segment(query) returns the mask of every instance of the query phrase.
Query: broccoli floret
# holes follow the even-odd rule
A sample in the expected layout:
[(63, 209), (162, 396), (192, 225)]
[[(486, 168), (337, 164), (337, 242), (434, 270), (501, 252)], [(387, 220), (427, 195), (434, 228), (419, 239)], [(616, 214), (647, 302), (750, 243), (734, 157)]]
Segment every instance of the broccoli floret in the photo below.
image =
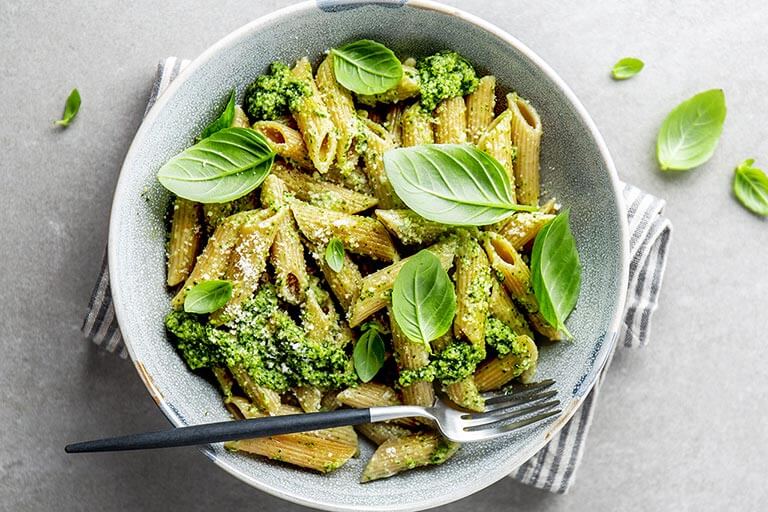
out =
[(431, 363), (434, 367), (435, 371), (435, 377), (446, 384), (451, 384), (463, 380), (473, 374), (478, 363), (484, 359), (485, 354), (469, 343), (461, 341), (455, 341), (450, 344), (441, 352), (437, 356)]
[(443, 51), (417, 61), (417, 68), (420, 75), (421, 105), (424, 110), (432, 112), (441, 101), (457, 96), (463, 96), (472, 92), (477, 88), (479, 81), (475, 71), (469, 63), (458, 53), (451, 51)]
[(297, 108), (299, 100), (310, 94), (310, 86), (304, 81), (293, 76), (287, 66), (280, 62), (274, 62), (270, 65), (268, 73), (260, 76), (246, 88), (244, 104), (247, 113), (251, 121), (273, 120), (286, 115)]
[(218, 346), (212, 343), (210, 337), (212, 329), (209, 325), (202, 323), (200, 316), (179, 311), (173, 311), (166, 316), (165, 323), (167, 329), (173, 336), (176, 342), (176, 346), (189, 367), (194, 370), (202, 368), (207, 368), (220, 365), (222, 361), (221, 353)]

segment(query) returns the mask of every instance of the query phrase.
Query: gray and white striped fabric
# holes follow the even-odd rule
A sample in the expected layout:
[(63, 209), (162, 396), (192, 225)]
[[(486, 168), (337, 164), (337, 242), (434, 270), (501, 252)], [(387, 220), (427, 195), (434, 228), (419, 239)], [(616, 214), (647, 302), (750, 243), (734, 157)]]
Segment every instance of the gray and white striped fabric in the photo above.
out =
[[(663, 215), (664, 201), (633, 186), (625, 184), (623, 191), (627, 209), (630, 237), (630, 252), (631, 258), (626, 309), (617, 346), (628, 347), (642, 347), (648, 343), (651, 317), (657, 306), (672, 228), (670, 221)], [(565, 493), (572, 485), (582, 456), (600, 386), (607, 374), (607, 365), (597, 383), (575, 415), (548, 444), (510, 476), (521, 483), (557, 493)], [(125, 359), (127, 355), (116, 319), (111, 297), (106, 252), (100, 273), (88, 306), (88, 310), (82, 328), (85, 337), (110, 352), (115, 352)], [(160, 62), (146, 111), (189, 61), (171, 57)]]

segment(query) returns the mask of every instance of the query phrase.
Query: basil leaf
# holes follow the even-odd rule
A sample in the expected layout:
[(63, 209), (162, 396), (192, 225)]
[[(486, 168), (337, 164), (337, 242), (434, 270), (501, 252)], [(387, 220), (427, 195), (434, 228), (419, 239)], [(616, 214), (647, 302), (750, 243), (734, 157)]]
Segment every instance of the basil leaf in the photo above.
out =
[(452, 324), (456, 309), (456, 297), (453, 285), (447, 273), (443, 268), (439, 258), (430, 251), (425, 249), (413, 256), (405, 263), (395, 279), (392, 294), (392, 308), (395, 320), (402, 331), (410, 340), (427, 344), (447, 332)]
[(426, 219), (448, 225), (488, 225), (502, 220), (516, 211), (535, 211), (535, 207), (514, 204), (512, 198), (512, 187), (505, 169), (492, 157), (468, 144), (432, 144), (388, 150), (384, 155), (385, 171), (397, 195), (407, 206)]
[(342, 243), (339, 239), (335, 237), (331, 239), (326, 248), (325, 257), (326, 262), (331, 269), (335, 272), (340, 272), (343, 267), (345, 251)]
[(337, 81), (346, 88), (358, 94), (380, 94), (396, 86), (402, 78), (403, 72), (402, 65), (393, 52), (382, 44), (369, 40), (359, 40), (331, 50), (333, 57), (334, 74)]
[(663, 122), (657, 138), (657, 158), (662, 170), (688, 170), (698, 166), (709, 160), (716, 149), (722, 130), (726, 115), (725, 95), (721, 89), (713, 89), (698, 94), (683, 102), (673, 109)]
[(353, 361), (356, 373), (363, 382), (368, 382), (374, 378), (383, 365), (385, 357), (385, 349), (384, 342), (376, 328), (372, 328), (365, 331), (360, 337), (356, 343), (353, 352)]
[(631, 57), (627, 57), (619, 60), (612, 69), (612, 75), (615, 80), (624, 80), (632, 77), (639, 73), (644, 67), (644, 62), (639, 59)]
[(174, 157), (161, 167), (158, 173), (158, 179), (163, 186), (178, 196), (193, 201), (204, 203), (221, 203), (231, 201), (247, 194), (259, 186), (268, 174), (275, 156), (263, 135), (248, 128), (227, 128), (217, 132)]
[(564, 322), (575, 306), (579, 295), (581, 280), (581, 266), (574, 238), (569, 227), (569, 211), (564, 211), (542, 228), (535, 240), (531, 255), (531, 276), (533, 289), (539, 304), (540, 312), (548, 323), (569, 335)]
[(54, 121), (54, 124), (63, 127), (67, 127), (76, 116), (79, 110), (81, 103), (81, 98), (78, 89), (74, 88), (71, 92), (66, 101), (64, 110), (61, 119)]
[(768, 216), (768, 176), (760, 169), (753, 167), (754, 159), (747, 159), (735, 169), (733, 184), (733, 190), (735, 195), (742, 205), (757, 215)]
[(230, 94), (228, 101), (224, 110), (219, 117), (209, 124), (200, 134), (197, 139), (198, 142), (223, 129), (231, 127), (235, 115), (236, 95), (236, 91), (233, 89)]
[(190, 313), (196, 313), (201, 314), (214, 312), (222, 307), (230, 300), (233, 290), (233, 286), (231, 282), (227, 280), (209, 280), (200, 282), (190, 289), (185, 298), (184, 303), (184, 311)]

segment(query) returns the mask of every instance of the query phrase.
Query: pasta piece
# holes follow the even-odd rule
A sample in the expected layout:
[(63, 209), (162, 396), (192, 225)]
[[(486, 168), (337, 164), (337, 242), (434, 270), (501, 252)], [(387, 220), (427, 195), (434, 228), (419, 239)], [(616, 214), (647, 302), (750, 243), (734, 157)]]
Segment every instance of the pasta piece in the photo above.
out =
[[(389, 386), (374, 382), (367, 382), (357, 386), (348, 388), (338, 393), (336, 399), (343, 405), (354, 408), (366, 408), (382, 406), (388, 406), (403, 405), (403, 403), (395, 390)], [(414, 418), (402, 418), (393, 421), (399, 424), (415, 427), (419, 425), (419, 421)]]
[(213, 233), (218, 226), (227, 218), (235, 214), (257, 208), (257, 193), (253, 192), (236, 200), (224, 203), (207, 203), (202, 205), (203, 213), (203, 220), (206, 227), (206, 231), (209, 235)]
[(507, 97), (508, 107), (512, 114), (512, 140), (518, 151), (514, 166), (515, 180), (517, 188), (517, 198), (519, 203), (529, 205), (538, 205), (540, 190), (540, 161), (540, 143), (542, 135), (541, 121), (537, 112), (530, 103), (511, 92)]
[(333, 55), (329, 54), (318, 67), (316, 77), (317, 86), (327, 107), (338, 135), (338, 141), (336, 149), (336, 165), (343, 168), (352, 168), (356, 166), (359, 155), (356, 149), (356, 140), (361, 136), (354, 103), (351, 93), (336, 81), (333, 69)]
[(296, 64), (292, 71), (294, 76), (306, 82), (310, 88), (310, 95), (300, 98), (298, 108), (292, 112), (306, 145), (308, 155), (318, 172), (324, 173), (328, 171), (336, 156), (337, 140), (335, 134), (335, 127), (332, 121), (328, 110), (313, 78), (311, 66), (307, 58), (301, 58)]
[(322, 208), (353, 214), (372, 208), (378, 204), (378, 200), (374, 197), (356, 192), (330, 182), (317, 179), (276, 161), (272, 167), (271, 173), (284, 181), (287, 188), (296, 198)]
[(467, 119), (467, 131), (468, 141), (473, 144), (478, 145), (481, 136), (486, 129), (491, 123), (494, 113), (496, 99), (495, 94), (496, 78), (492, 75), (488, 75), (480, 78), (477, 89), (466, 97)]
[(445, 386), (445, 391), (449, 399), (459, 406), (466, 409), (480, 412), (484, 411), (485, 407), (484, 400), (480, 394), (477, 387), (473, 376), (470, 376), (462, 380)]
[(465, 340), (471, 343), (479, 353), (485, 354), (485, 324), (488, 312), (489, 298), (492, 284), (490, 268), (486, 254), (474, 239), (467, 236), (461, 238), (458, 246), (456, 267), (454, 278), (456, 285), (456, 314), (453, 325), (455, 337), (460, 340)]
[(227, 368), (221, 367), (216, 367), (212, 369), (212, 370), (218, 384), (226, 400), (232, 397), (232, 391), (235, 381), (233, 377)]
[(385, 152), (394, 147), (389, 133), (381, 126), (366, 119), (365, 123), (366, 149), (363, 155), (366, 173), (374, 194), (382, 208), (389, 208), (404, 207), (403, 203), (396, 194), (386, 174), (383, 157)]
[(388, 90), (383, 93), (371, 95), (357, 95), (358, 101), (365, 105), (374, 106), (378, 103), (397, 103), (417, 95), (420, 91), (420, 80), (418, 71), (412, 65), (403, 64), (403, 74), (401, 79), (396, 86)]
[(324, 292), (318, 288), (317, 283), (312, 283), (307, 291), (305, 302), (301, 306), (301, 314), (302, 326), (309, 339), (315, 341), (322, 343), (327, 343), (330, 339), (338, 343), (342, 341), (337, 336), (341, 329), (339, 325), (339, 320), (333, 305), (325, 302), (323, 296)]
[(375, 215), (389, 231), (397, 237), (403, 244), (410, 245), (421, 245), (433, 243), (440, 237), (452, 229), (451, 227), (440, 223), (430, 221), (425, 219), (413, 211), (408, 209), (396, 209), (384, 210), (376, 209)]
[(431, 115), (423, 110), (419, 103), (415, 103), (404, 110), (401, 121), (402, 141), (402, 146), (406, 147), (434, 143), (433, 123), (433, 119)]
[(466, 134), (467, 127), (466, 108), (464, 100), (462, 96), (457, 96), (442, 101), (435, 110), (435, 139), (438, 144), (460, 144), (465, 143), (467, 139)]
[(534, 336), (530, 328), (523, 315), (519, 310), (504, 288), (497, 280), (493, 278), (489, 304), (489, 313), (507, 325), (518, 335), (525, 335), (531, 338)]
[(498, 233), (509, 241), (516, 250), (522, 251), (527, 244), (533, 240), (544, 225), (553, 220), (556, 215), (538, 212), (519, 212), (507, 219), (496, 231)]
[(239, 366), (234, 366), (229, 368), (240, 388), (245, 392), (259, 410), (267, 414), (274, 414), (279, 410), (281, 403), (279, 394), (275, 391), (255, 383), (254, 381), (245, 369)]
[(218, 279), (224, 276), (228, 266), (231, 252), (238, 239), (241, 224), (247, 219), (260, 214), (251, 212), (243, 212), (227, 218), (220, 224), (206, 245), (203, 251), (197, 259), (194, 268), (185, 282), (183, 287), (173, 298), (171, 304), (174, 309), (182, 309), (187, 292), (200, 281)]
[(512, 126), (511, 127), (512, 113), (508, 110), (504, 110), (491, 124), (479, 139), (478, 148), (497, 160), (505, 170), (510, 180), (512, 201), (516, 203), (516, 193), (514, 167), (515, 149), (512, 144), (511, 134)]
[[(510, 353), (505, 356), (493, 358), (479, 367), (474, 376), (474, 380), (478, 391), (483, 392), (499, 389), (514, 379), (522, 376), (524, 372), (531, 370), (535, 371), (536, 362), (538, 358), (538, 351), (533, 339), (526, 335), (520, 335), (519, 339), (525, 348), (518, 353)], [(534, 376), (530, 373), (528, 381)]]
[(539, 305), (532, 288), (530, 270), (520, 255), (507, 240), (495, 233), (490, 233), (485, 243), (485, 247), (491, 266), (503, 280), (503, 285), (507, 290), (527, 312), (532, 325), (540, 334), (551, 340), (559, 340), (564, 338), (563, 334), (558, 331), (544, 320), (539, 311)]
[[(275, 273), (274, 277), (278, 295), (288, 303), (296, 305), (303, 302), (309, 282), (304, 255), (304, 250), (293, 217), (286, 214), (278, 224), (274, 240), (270, 250), (270, 259)], [(286, 206), (286, 198), (287, 188), (282, 180), (273, 174), (267, 177), (262, 186), (262, 204), (270, 208), (278, 210)]]
[(239, 105), (235, 106), (233, 121), (231, 125), (233, 127), (250, 128), (250, 124), (247, 115), (243, 109)]
[(376, 444), (380, 445), (388, 440), (404, 437), (412, 434), (413, 432), (403, 427), (391, 422), (380, 422), (378, 423), (370, 423), (358, 425), (355, 428), (357, 431)]
[[(387, 305), (395, 279), (401, 268), (409, 258), (406, 258), (400, 261), (364, 277), (360, 285), (360, 293), (348, 314), (349, 326), (354, 327), (359, 325), (366, 319)], [(452, 267), (456, 246), (456, 237), (450, 237), (428, 248), (432, 252), (440, 258), (443, 268), (447, 271)]]
[(389, 132), (394, 146), (402, 146), (402, 119), (404, 108), (402, 104), (394, 104), (389, 107), (384, 125)]
[(392, 476), (400, 472), (418, 467), (443, 463), (457, 451), (460, 445), (443, 438), (435, 433), (425, 433), (423, 434), (415, 434), (405, 437), (388, 440), (381, 444), (369, 461), (361, 477), (362, 483)]
[(300, 201), (292, 201), (291, 209), (301, 232), (306, 237), (313, 243), (319, 246), (325, 246), (334, 236), (343, 242), (345, 249), (356, 254), (365, 255), (383, 261), (397, 261), (399, 257), (387, 231), (381, 223), (372, 218), (348, 214), (313, 206)]
[[(407, 338), (394, 320), (394, 315), (390, 309), (388, 313), (390, 324), (394, 354), (399, 370), (416, 370), (428, 366), (430, 362), (428, 346), (421, 343), (415, 343)], [(435, 400), (434, 388), (431, 382), (418, 381), (401, 387), (401, 391), (404, 403), (410, 405), (418, 405), (431, 408)]]
[(332, 411), (338, 409), (343, 405), (337, 400), (338, 391), (333, 390), (325, 393), (322, 398), (321, 403), (321, 410), (326, 411)]
[[(279, 121), (259, 121), (252, 124), (252, 129), (264, 135), (271, 149), (279, 156), (305, 169), (313, 169), (313, 165), (308, 154), (307, 148), (300, 132)], [(273, 168), (278, 163), (274, 162)]]
[(359, 294), (362, 276), (357, 265), (349, 256), (345, 250), (344, 257), (344, 261), (341, 269), (337, 272), (330, 268), (325, 258), (325, 246), (319, 247), (309, 242), (308, 244), (311, 254), (322, 272), (328, 286), (331, 290), (344, 310), (348, 311), (353, 301)]
[(293, 391), (303, 411), (308, 413), (317, 412), (321, 409), (321, 402), (324, 394), (317, 387), (311, 386), (297, 386)]
[(210, 322), (215, 325), (221, 325), (236, 317), (240, 310), (242, 304), (253, 295), (257, 288), (262, 275), (265, 270), (270, 249), (275, 239), (277, 232), (288, 213), (287, 208), (284, 208), (266, 218), (263, 216), (273, 213), (269, 210), (264, 210), (241, 225), (238, 241), (230, 255), (230, 260), (226, 276), (232, 283), (233, 288), (231, 298), (224, 307), (213, 313), (210, 317)]
[(173, 215), (170, 230), (170, 238), (168, 246), (168, 260), (167, 285), (171, 287), (180, 284), (188, 277), (194, 266), (200, 243), (201, 227), (199, 220), (199, 204), (180, 198), (175, 198), (173, 210)]

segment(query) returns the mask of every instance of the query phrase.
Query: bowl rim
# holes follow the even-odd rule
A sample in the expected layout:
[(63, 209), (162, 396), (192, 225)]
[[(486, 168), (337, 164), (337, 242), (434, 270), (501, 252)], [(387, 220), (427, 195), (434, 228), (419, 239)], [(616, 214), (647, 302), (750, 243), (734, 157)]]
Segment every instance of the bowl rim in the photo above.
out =
[[(612, 356), (617, 340), (626, 297), (625, 292), (618, 297), (611, 322), (593, 366), (579, 390), (579, 394), (555, 421), (534, 441), (482, 479), (458, 488), (451, 492), (402, 505), (377, 506), (373, 505), (349, 505), (313, 500), (298, 493), (276, 488), (242, 472), (221, 458), (207, 445), (199, 448), (211, 461), (238, 479), (262, 491), (297, 504), (317, 509), (333, 511), (416, 511), (435, 507), (456, 501), (475, 493), (499, 481), (539, 451), (571, 419), (597, 381), (599, 375)], [(621, 244), (619, 290), (628, 290), (629, 244), (626, 210), (621, 183), (605, 141), (585, 108), (571, 89), (545, 61), (520, 41), (502, 29), (479, 17), (457, 8), (430, 0), (339, 0), (337, 5), (402, 5), (452, 16), (474, 25), (507, 43), (525, 56), (557, 86), (574, 108), (594, 139), (608, 172), (619, 212), (619, 228)], [(224, 36), (188, 64), (171, 83), (146, 114), (125, 156), (116, 187), (110, 215), (108, 242), (108, 260), (110, 279), (118, 279), (119, 273), (117, 268), (119, 240), (120, 204), (128, 186), (127, 167), (143, 143), (150, 126), (176, 91), (199, 68), (224, 49), (251, 33), (280, 19), (297, 13), (320, 8), (320, 0), (306, 0), (297, 4), (285, 7), (259, 17)], [(170, 422), (176, 427), (188, 424), (176, 409), (167, 402), (135, 354), (131, 342), (131, 323), (123, 321), (123, 296), (120, 286), (112, 286), (111, 290), (115, 313), (127, 351), (151, 397)]]

